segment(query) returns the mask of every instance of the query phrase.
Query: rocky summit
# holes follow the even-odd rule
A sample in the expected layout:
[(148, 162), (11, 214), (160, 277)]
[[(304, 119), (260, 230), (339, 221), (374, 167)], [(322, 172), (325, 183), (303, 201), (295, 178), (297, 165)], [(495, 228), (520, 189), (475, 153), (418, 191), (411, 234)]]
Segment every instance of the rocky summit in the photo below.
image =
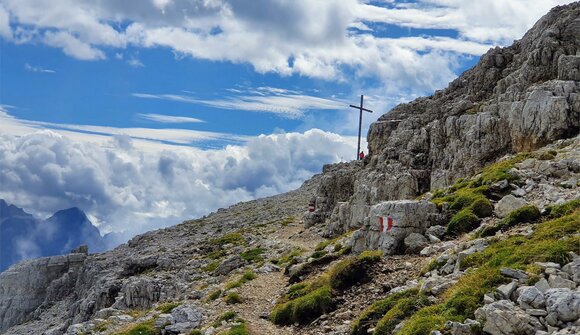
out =
[[(397, 106), (371, 125), (368, 135), (369, 155), (362, 161), (329, 165), (296, 191), (235, 205), (202, 218), (138, 236), (110, 252), (89, 255), (83, 247), (67, 255), (21, 262), (0, 274), (0, 332), (7, 334), (81, 335), (86, 334), (449, 334), (535, 335), (580, 333), (580, 61), (580, 2), (552, 9), (513, 46), (492, 49), (482, 56), (479, 63), (434, 95)], [(304, 212), (314, 197), (315, 211)]]

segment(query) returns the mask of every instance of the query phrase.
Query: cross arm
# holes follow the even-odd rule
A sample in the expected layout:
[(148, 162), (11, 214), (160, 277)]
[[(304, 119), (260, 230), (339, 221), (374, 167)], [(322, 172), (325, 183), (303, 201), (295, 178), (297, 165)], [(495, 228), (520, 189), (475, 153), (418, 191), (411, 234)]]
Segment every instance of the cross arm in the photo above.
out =
[(349, 105), (350, 107), (363, 110), (364, 111), (371, 113), (373, 113), (373, 111), (365, 108), (363, 108), (359, 106)]

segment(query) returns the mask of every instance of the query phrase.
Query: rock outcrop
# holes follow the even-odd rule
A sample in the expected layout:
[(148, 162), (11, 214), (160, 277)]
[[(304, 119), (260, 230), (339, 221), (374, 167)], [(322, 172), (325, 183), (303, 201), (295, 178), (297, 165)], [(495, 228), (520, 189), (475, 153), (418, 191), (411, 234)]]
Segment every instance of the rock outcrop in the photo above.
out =
[[(336, 235), (363, 225), (372, 205), (391, 200), (411, 199), (429, 190), (448, 186), (457, 179), (475, 174), (484, 166), (506, 154), (534, 150), (558, 139), (576, 136), (580, 128), (580, 83), (578, 79), (580, 59), (580, 4), (556, 7), (545, 16), (521, 39), (509, 47), (492, 49), (482, 56), (478, 64), (432, 96), (397, 106), (372, 124), (368, 133), (369, 155), (362, 170), (330, 168), (329, 178), (323, 178), (318, 194), (324, 197), (327, 210), (329, 235)], [(336, 188), (336, 176), (348, 181), (348, 186), (335, 199), (327, 190)], [(353, 192), (345, 200), (345, 191)]]

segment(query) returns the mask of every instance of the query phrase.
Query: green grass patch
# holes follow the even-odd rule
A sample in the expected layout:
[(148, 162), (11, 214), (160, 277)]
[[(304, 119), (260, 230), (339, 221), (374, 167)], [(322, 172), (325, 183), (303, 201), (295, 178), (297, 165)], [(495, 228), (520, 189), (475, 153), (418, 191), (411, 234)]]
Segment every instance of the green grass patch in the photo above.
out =
[(202, 270), (206, 272), (211, 272), (215, 271), (220, 264), (220, 261), (218, 260), (214, 260), (204, 267), (203, 268)]
[(156, 307), (156, 310), (161, 312), (162, 313), (166, 314), (171, 312), (174, 309), (180, 305), (182, 303), (176, 302), (172, 302), (168, 303), (164, 303)]
[(158, 333), (154, 326), (154, 322), (155, 321), (151, 320), (135, 325), (129, 326), (127, 329), (113, 335), (158, 335)]
[(371, 265), (379, 261), (382, 255), (381, 251), (367, 251), (356, 257), (351, 255), (337, 263), (324, 273), (318, 277), (306, 282), (302, 282), (291, 286), (285, 295), (280, 299), (280, 303), (276, 305), (270, 317), (275, 324), (282, 325), (286, 325), (295, 323), (304, 324), (309, 322), (315, 319), (319, 316), (330, 311), (333, 307), (333, 295), (340, 291), (366, 279)]
[(537, 221), (541, 218), (541, 214), (539, 210), (536, 206), (532, 205), (526, 205), (509, 213), (501, 222), (495, 225), (484, 228), (480, 233), (481, 236), (490, 236), (501, 230), (509, 228), (521, 223), (529, 223)]
[(540, 154), (537, 159), (540, 160), (551, 160), (555, 158), (557, 154), (557, 151), (553, 150), (548, 150), (550, 151), (545, 151)]
[(419, 293), (398, 299), (395, 303), (377, 323), (374, 333), (376, 335), (390, 335), (397, 325), (417, 311), (422, 308), (431, 305), (426, 295)]
[(222, 291), (221, 289), (217, 289), (217, 290), (211, 292), (208, 296), (208, 301), (212, 301), (217, 299), (222, 295)]
[(242, 322), (241, 324), (231, 327), (228, 331), (224, 333), (220, 333), (220, 335), (250, 335), (250, 332), (245, 322)]
[(454, 235), (456, 236), (470, 231), (478, 227), (480, 223), (480, 219), (475, 215), (471, 209), (466, 208), (460, 211), (454, 215), (451, 219), (448, 224), (446, 233), (450, 235)]
[(303, 252), (303, 250), (299, 248), (295, 248), (284, 254), (278, 259), (276, 259), (272, 260), (272, 263), (282, 266), (287, 264), (291, 264), (294, 262), (295, 258), (300, 256)]
[(531, 237), (513, 236), (504, 240), (492, 242), (489, 247), (482, 251), (469, 256), (461, 263), (466, 266), (473, 267), (456, 284), (443, 293), (441, 302), (435, 305), (422, 308), (407, 319), (399, 334), (404, 335), (428, 335), (433, 330), (442, 330), (446, 320), (458, 321), (462, 322), (467, 318), (473, 318), (474, 311), (483, 304), (483, 294), (492, 291), (499, 285), (510, 281), (500, 274), (500, 268), (507, 267), (524, 270), (532, 273), (537, 270), (533, 264), (537, 262), (553, 262), (564, 264), (570, 260), (569, 251), (580, 253), (580, 237), (578, 233), (580, 229), (580, 209), (565, 216), (540, 223)]
[(237, 281), (231, 282), (226, 285), (225, 289), (227, 290), (235, 288), (240, 287), (246, 283), (256, 278), (258, 276), (251, 270), (247, 270)]
[(239, 294), (234, 292), (231, 292), (227, 294), (224, 299), (227, 304), (237, 304), (242, 302), (243, 300)]
[(314, 259), (320, 258), (328, 254), (328, 252), (324, 250), (319, 250), (314, 252), (309, 256), (312, 258), (316, 258)]
[(351, 327), (350, 334), (353, 335), (368, 335), (368, 328), (373, 328), (382, 317), (390, 310), (402, 299), (418, 295), (418, 289), (412, 289), (400, 292), (399, 292), (377, 301), (363, 311), (354, 321)]
[(262, 253), (263, 254), (265, 250), (262, 248), (252, 248), (254, 249), (249, 249), (242, 252), (240, 256), (245, 260), (251, 263), (255, 263), (263, 261)]
[(236, 312), (230, 311), (226, 311), (215, 321), (212, 324), (213, 327), (216, 328), (220, 327), (222, 322), (223, 321), (227, 322), (232, 320), (237, 316)]
[(551, 219), (558, 218), (569, 214), (573, 212), (577, 209), (580, 209), (580, 199), (576, 199), (564, 203), (559, 205), (555, 205), (546, 207), (544, 215)]
[(220, 237), (210, 240), (210, 244), (215, 245), (223, 246), (228, 244), (239, 245), (245, 244), (245, 240), (242, 234), (240, 233), (229, 233)]
[(284, 219), (285, 220), (280, 221), (280, 224), (285, 227), (289, 225), (291, 223), (295, 221), (295, 217), (291, 216)]

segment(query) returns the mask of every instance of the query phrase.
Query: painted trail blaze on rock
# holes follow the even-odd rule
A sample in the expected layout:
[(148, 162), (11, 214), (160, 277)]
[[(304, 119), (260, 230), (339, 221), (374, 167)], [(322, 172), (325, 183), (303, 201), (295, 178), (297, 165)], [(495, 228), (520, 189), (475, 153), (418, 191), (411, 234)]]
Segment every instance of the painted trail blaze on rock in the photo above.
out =
[(353, 251), (357, 253), (367, 250), (380, 249), (386, 254), (392, 254), (396, 253), (406, 237), (413, 233), (423, 234), (431, 226), (437, 224), (441, 216), (435, 204), (427, 201), (399, 200), (382, 202), (371, 207), (369, 216), (364, 220), (365, 222), (361, 228), (353, 234)]
[(389, 214), (387, 217), (381, 216), (379, 217), (380, 231), (380, 232), (385, 233), (386, 233), (393, 228), (393, 219)]

